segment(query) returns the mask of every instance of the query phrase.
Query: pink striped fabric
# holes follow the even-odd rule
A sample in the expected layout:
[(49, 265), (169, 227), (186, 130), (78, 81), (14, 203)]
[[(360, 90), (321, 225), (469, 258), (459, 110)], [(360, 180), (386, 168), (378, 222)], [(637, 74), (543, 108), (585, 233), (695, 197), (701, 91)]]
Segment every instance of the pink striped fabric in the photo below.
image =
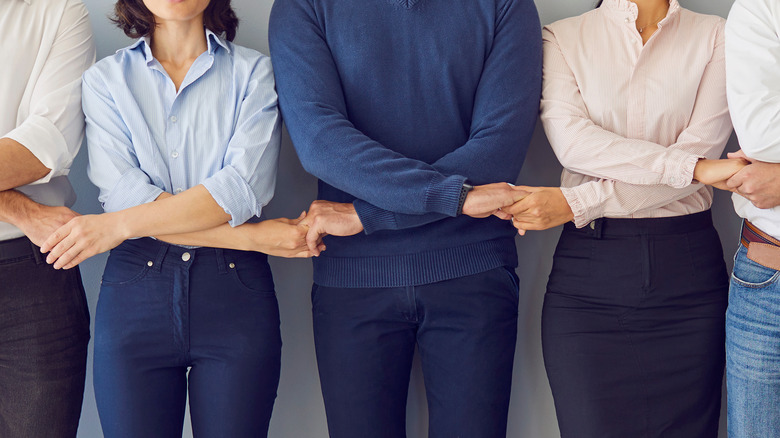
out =
[(711, 207), (713, 190), (700, 184), (691, 184), (694, 166), (699, 158), (719, 158), (732, 131), (726, 100), (724, 48), (724, 20), (720, 17), (698, 14), (681, 8), (676, 0), (671, 0), (668, 14), (658, 25), (659, 29), (644, 46), (636, 28), (637, 6), (627, 0), (605, 0), (602, 7), (579, 16), (556, 22), (544, 28), (544, 78), (541, 118), (549, 140), (564, 169), (562, 176), (563, 191), (575, 215), (575, 223), (579, 228), (600, 217), (626, 218), (667, 217), (700, 212)]

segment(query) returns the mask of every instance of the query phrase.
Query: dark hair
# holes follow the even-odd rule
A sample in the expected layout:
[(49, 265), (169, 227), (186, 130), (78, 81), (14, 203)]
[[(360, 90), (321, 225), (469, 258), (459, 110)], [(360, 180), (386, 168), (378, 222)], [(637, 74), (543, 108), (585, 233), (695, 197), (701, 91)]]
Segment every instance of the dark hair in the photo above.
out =
[[(154, 16), (144, 4), (142, 0), (117, 0), (114, 10), (114, 15), (109, 19), (114, 23), (130, 38), (139, 38), (153, 34), (156, 26)], [(239, 21), (231, 5), (231, 0), (211, 0), (204, 13), (204, 23), (205, 27), (218, 35), (223, 35), (229, 41), (233, 41), (237, 32)]]

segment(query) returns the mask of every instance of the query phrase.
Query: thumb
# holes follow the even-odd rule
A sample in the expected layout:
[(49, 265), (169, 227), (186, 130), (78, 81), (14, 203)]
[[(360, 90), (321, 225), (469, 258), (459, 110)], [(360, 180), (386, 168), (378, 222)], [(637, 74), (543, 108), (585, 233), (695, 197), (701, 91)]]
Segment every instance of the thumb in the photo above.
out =
[(744, 151), (740, 149), (739, 151), (733, 152), (728, 153), (727, 156), (729, 159), (740, 159), (738, 158), (744, 159), (750, 161), (750, 160), (746, 155)]

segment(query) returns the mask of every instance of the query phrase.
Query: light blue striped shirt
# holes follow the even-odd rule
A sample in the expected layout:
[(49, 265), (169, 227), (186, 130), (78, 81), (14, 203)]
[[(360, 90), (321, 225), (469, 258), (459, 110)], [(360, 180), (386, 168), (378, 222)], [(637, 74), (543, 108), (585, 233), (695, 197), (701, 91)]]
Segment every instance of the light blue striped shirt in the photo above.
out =
[(280, 142), (280, 120), (270, 59), (256, 51), (233, 44), (206, 30), (208, 49), (195, 60), (177, 93), (174, 84), (160, 63), (153, 57), (148, 37), (97, 63), (83, 75), (83, 105), (87, 123), (86, 133), (89, 155), (88, 175), (100, 191), (99, 199), (107, 213), (153, 201), (163, 192), (177, 194), (199, 184), (204, 185), (214, 199), (231, 217), (230, 224), (236, 226), (261, 213), (262, 209), (272, 198), (275, 186)]

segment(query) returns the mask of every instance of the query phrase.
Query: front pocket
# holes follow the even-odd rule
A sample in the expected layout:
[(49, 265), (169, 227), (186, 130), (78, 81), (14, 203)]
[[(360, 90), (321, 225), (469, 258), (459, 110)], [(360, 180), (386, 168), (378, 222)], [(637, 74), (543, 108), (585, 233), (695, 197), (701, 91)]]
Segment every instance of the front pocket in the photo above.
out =
[(269, 270), (267, 263), (256, 263), (246, 260), (242, 260), (229, 263), (228, 268), (229, 274), (235, 283), (245, 290), (255, 293), (274, 295), (275, 293), (273, 279)]
[(145, 260), (138, 256), (123, 250), (116, 251), (110, 253), (102, 278), (102, 284), (111, 285), (128, 285), (136, 283), (142, 280), (146, 275), (150, 268), (149, 264), (150, 260)]
[(757, 289), (766, 287), (777, 282), (780, 277), (780, 271), (766, 267), (747, 258), (747, 251), (741, 244), (735, 258), (735, 262), (732, 274), (732, 280), (737, 284), (745, 287)]

